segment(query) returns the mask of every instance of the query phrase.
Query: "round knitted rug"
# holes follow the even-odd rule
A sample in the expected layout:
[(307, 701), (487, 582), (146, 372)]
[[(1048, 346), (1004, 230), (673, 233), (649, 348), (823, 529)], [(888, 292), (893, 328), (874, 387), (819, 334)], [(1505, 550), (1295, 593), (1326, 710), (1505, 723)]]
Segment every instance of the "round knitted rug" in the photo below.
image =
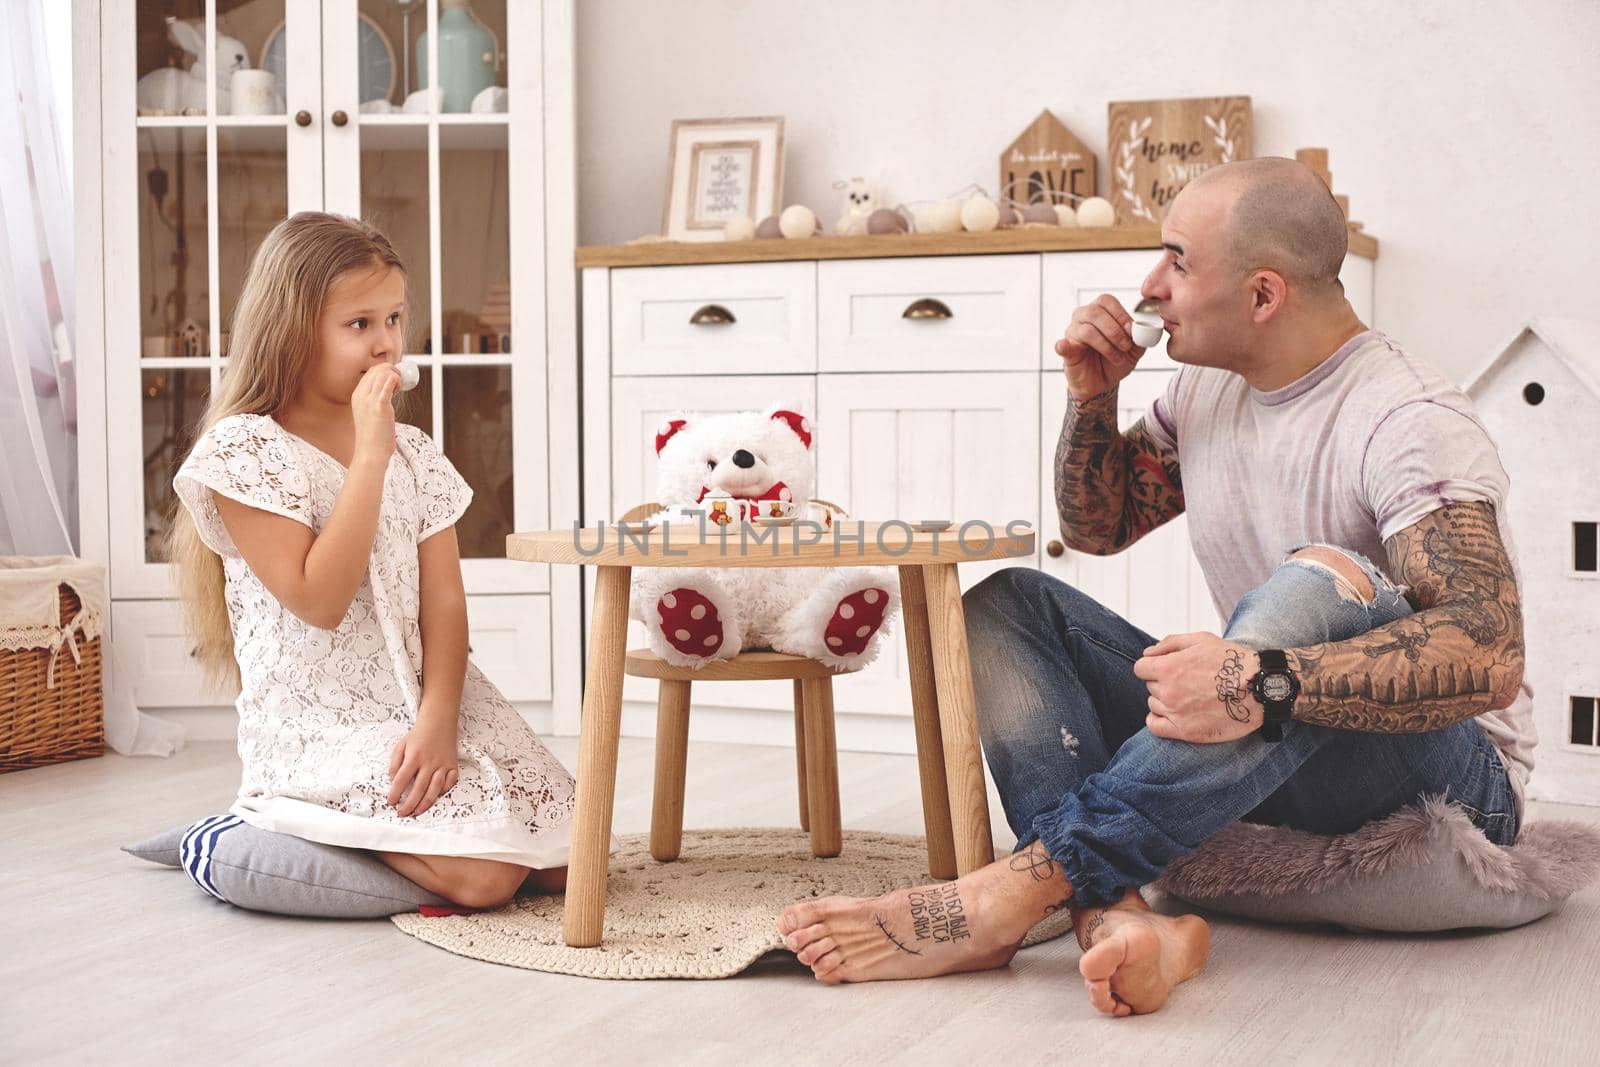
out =
[[(660, 864), (649, 855), (647, 834), (623, 835), (620, 850), (611, 857), (603, 944), (595, 948), (571, 948), (562, 941), (563, 897), (523, 896), (494, 912), (428, 917), (412, 912), (391, 917), (402, 932), (462, 956), (533, 970), (607, 979), (720, 978), (740, 973), (768, 951), (784, 950), (775, 925), (781, 911), (795, 901), (833, 895), (867, 897), (930, 881), (923, 837), (847, 830), (841, 855), (827, 860), (812, 857), (808, 836), (800, 830), (744, 828), (685, 832), (679, 860)], [(1024, 948), (1070, 931), (1070, 916), (1065, 908), (1038, 925), (1024, 942)]]

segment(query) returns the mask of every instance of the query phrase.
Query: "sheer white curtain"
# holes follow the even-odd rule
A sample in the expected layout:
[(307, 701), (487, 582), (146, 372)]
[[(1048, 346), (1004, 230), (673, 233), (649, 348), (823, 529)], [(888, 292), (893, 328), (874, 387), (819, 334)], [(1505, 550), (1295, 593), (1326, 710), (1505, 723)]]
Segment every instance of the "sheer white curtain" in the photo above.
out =
[[(0, 0), (0, 555), (76, 555), (78, 544), (77, 420), (73, 350), (75, 323), (72, 196), (69, 152), (63, 143), (56, 108), (70, 106), (70, 100), (58, 100), (45, 34), (46, 4), (57, 0)], [(123, 753), (168, 754), (181, 745), (182, 728), (137, 712), (112, 648), (107, 649), (107, 741)]]
[(0, 0), (5, 41), (0, 46), (0, 169), (0, 357), (0, 483), (0, 554), (56, 554), (73, 552), (76, 537), (77, 465), (72, 349), (72, 202), (63, 149), (54, 117), (49, 67), (43, 60), (42, 0)]

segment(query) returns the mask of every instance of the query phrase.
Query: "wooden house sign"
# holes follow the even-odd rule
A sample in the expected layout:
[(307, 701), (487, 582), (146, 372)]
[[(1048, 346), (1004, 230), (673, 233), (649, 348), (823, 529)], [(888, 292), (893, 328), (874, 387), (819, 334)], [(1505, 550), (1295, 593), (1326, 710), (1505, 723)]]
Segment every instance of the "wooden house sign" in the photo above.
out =
[(1054, 204), (1076, 204), (1080, 199), (1096, 195), (1096, 156), (1046, 108), (1000, 155), (1000, 195), (1020, 206), (1042, 200)]

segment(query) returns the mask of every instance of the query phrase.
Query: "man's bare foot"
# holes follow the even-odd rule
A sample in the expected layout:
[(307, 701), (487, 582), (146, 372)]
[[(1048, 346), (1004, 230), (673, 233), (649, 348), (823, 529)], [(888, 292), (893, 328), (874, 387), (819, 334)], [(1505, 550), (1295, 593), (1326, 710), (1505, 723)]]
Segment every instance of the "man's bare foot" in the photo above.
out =
[(1164, 1005), (1174, 986), (1200, 973), (1209, 952), (1209, 928), (1202, 918), (1193, 915), (1170, 917), (1152, 913), (1135, 891), (1130, 891), (1122, 902), (1105, 909), (1093, 909), (1077, 916), (1080, 942), (1086, 949), (1079, 966), (1091, 1004), (1100, 1012), (1117, 1017), (1154, 1012)]
[(781, 914), (778, 926), (787, 947), (825, 983), (917, 978), (1005, 966), (1033, 925), (1064, 904), (1070, 893), (1068, 881), (1037, 843), (1024, 851), (1003, 859), (952, 882), (897, 890), (875, 899), (833, 897), (794, 904)]

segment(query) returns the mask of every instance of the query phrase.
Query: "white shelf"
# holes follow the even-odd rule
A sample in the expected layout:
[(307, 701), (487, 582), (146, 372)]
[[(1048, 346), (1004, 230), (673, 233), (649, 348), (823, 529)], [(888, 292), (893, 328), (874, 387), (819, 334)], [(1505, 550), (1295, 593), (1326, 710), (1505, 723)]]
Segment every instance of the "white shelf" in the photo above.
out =
[(421, 114), (405, 113), (361, 113), (356, 117), (358, 125), (413, 126), (424, 128), (431, 123), (444, 127), (455, 126), (509, 126), (509, 114), (504, 112), (478, 114), (470, 113)]
[[(138, 115), (135, 124), (141, 128), (204, 128), (213, 118), (207, 115)], [(287, 116), (282, 114), (272, 115), (222, 115), (215, 118), (214, 123), (218, 129), (269, 127), (283, 128), (287, 126)]]

